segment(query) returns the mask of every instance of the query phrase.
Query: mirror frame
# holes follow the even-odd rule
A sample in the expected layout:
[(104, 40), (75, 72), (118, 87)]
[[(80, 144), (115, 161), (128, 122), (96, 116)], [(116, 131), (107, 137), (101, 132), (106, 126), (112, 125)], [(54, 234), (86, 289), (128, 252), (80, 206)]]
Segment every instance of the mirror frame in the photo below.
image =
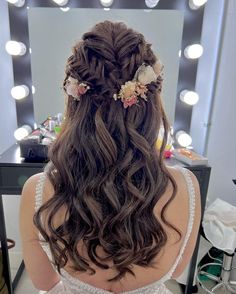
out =
[[(185, 47), (191, 44), (197, 43), (201, 43), (201, 36), (204, 11), (204, 5), (196, 10), (190, 9), (188, 0), (161, 0), (154, 9), (163, 10), (179, 10), (183, 11), (184, 17), (184, 21), (181, 48), (182, 53), (180, 59), (176, 98), (175, 104), (174, 133), (182, 129), (189, 134), (192, 114), (192, 107), (180, 101), (179, 93), (184, 89), (195, 91), (195, 86), (197, 73), (198, 59), (192, 60), (185, 58), (183, 52)], [(28, 86), (30, 90), (30, 95), (21, 100), (16, 100), (16, 110), (18, 127), (27, 124), (34, 128), (34, 113), (32, 87), (31, 61), (29, 33), (28, 26), (28, 17), (27, 12), (30, 7), (43, 7), (58, 8), (59, 6), (51, 0), (46, 1), (38, 0), (26, 0), (24, 7), (17, 7), (9, 3), (8, 4), (9, 17), (10, 35), (11, 40), (23, 42), (27, 48), (26, 54), (22, 56), (12, 56), (13, 68), (14, 86), (24, 84)], [(144, 0), (115, 0), (109, 9), (149, 9), (146, 5)], [(99, 0), (69, 0), (68, 5), (71, 8), (105, 8), (101, 5)]]

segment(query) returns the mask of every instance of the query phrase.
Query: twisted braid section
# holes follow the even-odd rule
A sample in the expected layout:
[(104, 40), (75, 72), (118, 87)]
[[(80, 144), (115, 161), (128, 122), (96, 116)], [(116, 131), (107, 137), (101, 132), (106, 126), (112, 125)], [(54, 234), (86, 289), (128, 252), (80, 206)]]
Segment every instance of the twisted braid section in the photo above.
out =
[(151, 57), (146, 54), (150, 49), (150, 44), (146, 44), (143, 35), (136, 33), (130, 29), (124, 30), (124, 24), (120, 23), (115, 28), (110, 22), (106, 22), (107, 28), (99, 24), (96, 26), (94, 31), (84, 34), (82, 40), (74, 47), (72, 56), (68, 59), (68, 63), (66, 71), (66, 78), (70, 75), (81, 81), (85, 81), (91, 86), (93, 94), (91, 98), (101, 102), (101, 97), (109, 99), (120, 90), (121, 86), (128, 80), (132, 80), (136, 70), (144, 62), (152, 65), (155, 61), (155, 57)]
[[(142, 100), (139, 104), (127, 109), (112, 99), (113, 94), (128, 80), (132, 79), (138, 67), (143, 63), (154, 65), (156, 58), (151, 49), (151, 45), (146, 43), (144, 38), (141, 34), (129, 29), (122, 23), (113, 23), (106, 21), (95, 26), (93, 30), (85, 34), (80, 42), (73, 48), (73, 54), (68, 60), (65, 79), (70, 76), (90, 84), (92, 90), (87, 92), (79, 102), (68, 98), (66, 113), (66, 119), (61, 132), (59, 136), (50, 149), (49, 155), (50, 161), (46, 168), (47, 174), (54, 188), (55, 193), (53, 197), (41, 207), (35, 216), (35, 223), (50, 246), (58, 271), (67, 264), (69, 259), (72, 263), (74, 270), (95, 273), (93, 264), (107, 270), (111, 266), (117, 270), (117, 274), (109, 281), (122, 279), (127, 273), (134, 274), (131, 265), (152, 266), (155, 258), (167, 241), (167, 236), (159, 221), (155, 216), (153, 210), (165, 191), (169, 181), (173, 184), (173, 195), (162, 212), (162, 221), (176, 230), (165, 218), (165, 209), (176, 194), (176, 184), (163, 163), (162, 155), (166, 142), (169, 125), (161, 103), (160, 94), (162, 78), (148, 86), (147, 102)], [(164, 125), (165, 132), (163, 144), (159, 153), (156, 149), (155, 145), (161, 123)], [(66, 206), (66, 215), (59, 227), (54, 226), (55, 214)], [(78, 244), (85, 244), (89, 258), (86, 259), (78, 249)], [(45, 225), (40, 221), (43, 213), (49, 215)], [(98, 254), (98, 248), (102, 248), (104, 255)]]

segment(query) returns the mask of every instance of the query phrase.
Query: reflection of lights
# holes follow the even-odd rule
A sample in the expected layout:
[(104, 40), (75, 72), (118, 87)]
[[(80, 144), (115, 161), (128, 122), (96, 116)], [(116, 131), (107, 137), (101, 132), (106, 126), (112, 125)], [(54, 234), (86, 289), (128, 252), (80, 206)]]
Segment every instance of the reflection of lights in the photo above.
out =
[(25, 0), (6, 0), (10, 3), (13, 4), (18, 7), (20, 7), (24, 6), (25, 2)]
[(108, 8), (103, 8), (105, 12), (106, 11), (110, 11), (110, 8), (106, 7)]
[(157, 6), (157, 4), (158, 4), (160, 0), (145, 0), (145, 2), (146, 6), (150, 8), (155, 8), (153, 7)]
[(179, 50), (178, 56), (181, 57), (182, 53), (182, 52), (183, 51)]
[(26, 48), (25, 44), (21, 43), (23, 42), (11, 41), (7, 41), (9, 42), (6, 42), (5, 48), (8, 54), (13, 55), (19, 55), (21, 56), (25, 54), (26, 52)]
[(189, 5), (191, 9), (195, 10), (204, 5), (207, 1), (208, 0), (189, 0)]
[(177, 141), (180, 146), (184, 147), (188, 147), (190, 144), (191, 146), (192, 140), (191, 136), (184, 131), (180, 130), (182, 131), (178, 131), (175, 136)]
[(180, 96), (180, 100), (185, 103), (189, 105), (194, 105), (198, 102), (199, 98), (199, 96), (196, 92), (192, 91), (185, 90), (181, 91)]
[(14, 135), (15, 139), (18, 141), (22, 140), (25, 137), (29, 135), (32, 131), (31, 127), (28, 125), (23, 125), (23, 126), (15, 130)]
[(103, 7), (108, 7), (112, 5), (113, 4), (113, 0), (100, 0), (101, 5), (105, 6)]
[(198, 44), (194, 44), (187, 46), (184, 51), (184, 54), (186, 58), (191, 59), (196, 59), (200, 57), (203, 53), (203, 49), (202, 45)]
[(16, 99), (17, 100), (23, 99), (24, 98), (28, 96), (29, 94), (29, 88), (25, 85), (18, 85), (20, 86), (16, 86), (11, 89), (11, 93), (12, 97)]
[(66, 12), (70, 10), (70, 7), (63, 7), (65, 8), (61, 7), (60, 9), (64, 12)]
[(67, 4), (68, 2), (68, 0), (53, 0), (55, 3), (61, 6), (63, 6)]
[(32, 94), (35, 94), (35, 88), (32, 84)]

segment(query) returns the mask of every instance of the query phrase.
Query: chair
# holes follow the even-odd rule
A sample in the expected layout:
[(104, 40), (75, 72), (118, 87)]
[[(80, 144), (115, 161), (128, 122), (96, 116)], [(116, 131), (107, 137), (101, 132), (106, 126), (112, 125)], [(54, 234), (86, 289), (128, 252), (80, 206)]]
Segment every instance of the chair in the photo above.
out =
[[(233, 259), (236, 252), (236, 207), (233, 206), (224, 201), (218, 199), (206, 209), (204, 216), (203, 223), (202, 223), (204, 231), (203, 237), (210, 241), (215, 248), (217, 248), (223, 252), (223, 260), (215, 258), (214, 259), (208, 251), (208, 255), (216, 262), (209, 262), (199, 267), (197, 273), (197, 280), (200, 287), (206, 291), (206, 293), (215, 293), (221, 289), (225, 289), (232, 293), (236, 293), (236, 281), (231, 281), (231, 275), (232, 271), (236, 269), (233, 265)], [(220, 277), (207, 272), (206, 268), (210, 266), (215, 266), (221, 268)], [(210, 288), (200, 278), (201, 274), (205, 276), (210, 280), (215, 282), (214, 286)]]

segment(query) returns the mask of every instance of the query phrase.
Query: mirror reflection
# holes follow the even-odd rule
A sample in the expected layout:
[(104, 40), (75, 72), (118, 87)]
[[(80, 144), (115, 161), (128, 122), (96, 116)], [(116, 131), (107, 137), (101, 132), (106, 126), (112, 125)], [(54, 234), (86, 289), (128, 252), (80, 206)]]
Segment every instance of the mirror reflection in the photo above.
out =
[(162, 97), (167, 114), (172, 125), (174, 122), (174, 117), (179, 65), (179, 54), (181, 45), (183, 26), (183, 11), (171, 10), (155, 10), (113, 9), (109, 10), (99, 9), (71, 9), (65, 12), (59, 8), (30, 8), (28, 12), (31, 53), (32, 81), (35, 88), (34, 99), (34, 104), (35, 122), (39, 124), (46, 119), (47, 116), (64, 112), (64, 95), (61, 87), (64, 76), (64, 69), (67, 58), (71, 55), (71, 48), (74, 43), (79, 40), (83, 33), (89, 30), (94, 24), (104, 20), (121, 21), (143, 34), (148, 42), (152, 43), (154, 52), (161, 60), (165, 66), (164, 71), (165, 76)]

